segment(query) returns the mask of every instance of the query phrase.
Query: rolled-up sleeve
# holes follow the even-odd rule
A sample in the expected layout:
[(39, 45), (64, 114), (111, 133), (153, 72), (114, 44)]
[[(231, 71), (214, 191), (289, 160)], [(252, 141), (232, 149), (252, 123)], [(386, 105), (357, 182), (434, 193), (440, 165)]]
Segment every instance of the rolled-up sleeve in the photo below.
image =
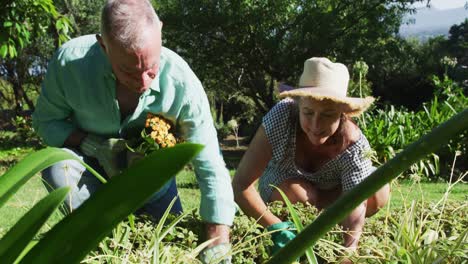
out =
[(182, 137), (187, 141), (204, 145), (204, 149), (192, 161), (201, 192), (200, 215), (205, 222), (229, 225), (232, 225), (235, 213), (235, 206), (230, 176), (220, 151), (217, 136), (206, 95), (203, 90), (199, 81), (191, 84), (200, 86), (195, 90), (202, 94), (193, 95), (191, 91), (192, 96), (187, 96), (188, 100), (183, 105), (179, 120), (181, 127)]
[(47, 145), (55, 147), (61, 147), (70, 134), (76, 129), (75, 125), (69, 120), (72, 111), (65, 98), (63, 88), (64, 83), (62, 82), (63, 78), (59, 77), (63, 69), (56, 55), (48, 65), (47, 73), (41, 88), (41, 93), (36, 104), (35, 110), (32, 116), (33, 122), (33, 127), (38, 134), (44, 141)]

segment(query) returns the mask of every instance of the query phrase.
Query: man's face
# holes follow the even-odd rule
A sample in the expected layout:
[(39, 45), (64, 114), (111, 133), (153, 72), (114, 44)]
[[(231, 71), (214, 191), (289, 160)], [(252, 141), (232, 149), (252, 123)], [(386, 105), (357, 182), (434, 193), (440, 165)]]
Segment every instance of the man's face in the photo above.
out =
[(98, 38), (108, 57), (112, 67), (115, 76), (120, 84), (134, 92), (141, 94), (147, 90), (157, 75), (159, 69), (161, 49), (161, 32), (155, 29), (154, 32), (148, 32), (145, 43), (140, 49), (134, 50), (129, 50), (114, 42), (103, 38)]

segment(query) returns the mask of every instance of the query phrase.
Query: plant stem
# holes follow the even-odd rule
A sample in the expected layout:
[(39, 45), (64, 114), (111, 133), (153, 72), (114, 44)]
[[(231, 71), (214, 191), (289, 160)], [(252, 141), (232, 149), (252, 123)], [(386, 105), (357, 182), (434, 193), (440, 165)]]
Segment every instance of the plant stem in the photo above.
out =
[(432, 153), (456, 135), (468, 129), (468, 108), (465, 108), (463, 111), (435, 128), (429, 133), (407, 147), (400, 153), (385, 164), (380, 167), (362, 182), (350, 191), (344, 194), (334, 203), (328, 208), (312, 223), (308, 226), (294, 239), (272, 257), (268, 263), (291, 263), (297, 258), (301, 256), (306, 249), (314, 245), (321, 237), (349, 214), (352, 210), (386, 184), (395, 178), (412, 164)]

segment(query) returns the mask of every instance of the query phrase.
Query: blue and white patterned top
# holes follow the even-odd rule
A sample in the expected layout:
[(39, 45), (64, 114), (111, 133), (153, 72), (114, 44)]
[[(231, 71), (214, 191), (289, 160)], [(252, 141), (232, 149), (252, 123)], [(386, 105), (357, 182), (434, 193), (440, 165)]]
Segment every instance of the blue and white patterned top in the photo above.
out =
[(361, 182), (375, 170), (369, 158), (365, 157), (370, 150), (369, 144), (366, 138), (362, 133), (359, 139), (336, 157), (326, 163), (318, 170), (314, 172), (307, 172), (298, 167), (295, 163), (296, 143), (296, 129), (300, 128), (298, 120), (298, 110), (294, 100), (290, 98), (286, 98), (281, 101), (271, 109), (263, 119), (263, 124), (267, 138), (272, 147), (272, 157), (259, 181), (259, 191), (262, 198), (265, 202), (268, 202), (272, 192), (271, 184), (278, 187), (284, 180), (291, 178), (300, 178), (308, 180), (319, 188), (324, 189), (330, 189), (341, 184), (343, 191), (347, 191), (351, 189)]

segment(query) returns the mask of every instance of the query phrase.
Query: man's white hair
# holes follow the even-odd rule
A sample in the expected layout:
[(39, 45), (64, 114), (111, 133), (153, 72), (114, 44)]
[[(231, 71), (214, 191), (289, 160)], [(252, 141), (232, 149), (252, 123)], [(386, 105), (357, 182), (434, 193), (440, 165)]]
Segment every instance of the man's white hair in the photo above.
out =
[(103, 7), (101, 17), (101, 32), (104, 38), (110, 41), (113, 41), (127, 49), (138, 49), (145, 45), (148, 37), (147, 32), (155, 32), (149, 29), (152, 27), (159, 31), (161, 27), (161, 23), (150, 1), (146, 0), (108, 0)]

